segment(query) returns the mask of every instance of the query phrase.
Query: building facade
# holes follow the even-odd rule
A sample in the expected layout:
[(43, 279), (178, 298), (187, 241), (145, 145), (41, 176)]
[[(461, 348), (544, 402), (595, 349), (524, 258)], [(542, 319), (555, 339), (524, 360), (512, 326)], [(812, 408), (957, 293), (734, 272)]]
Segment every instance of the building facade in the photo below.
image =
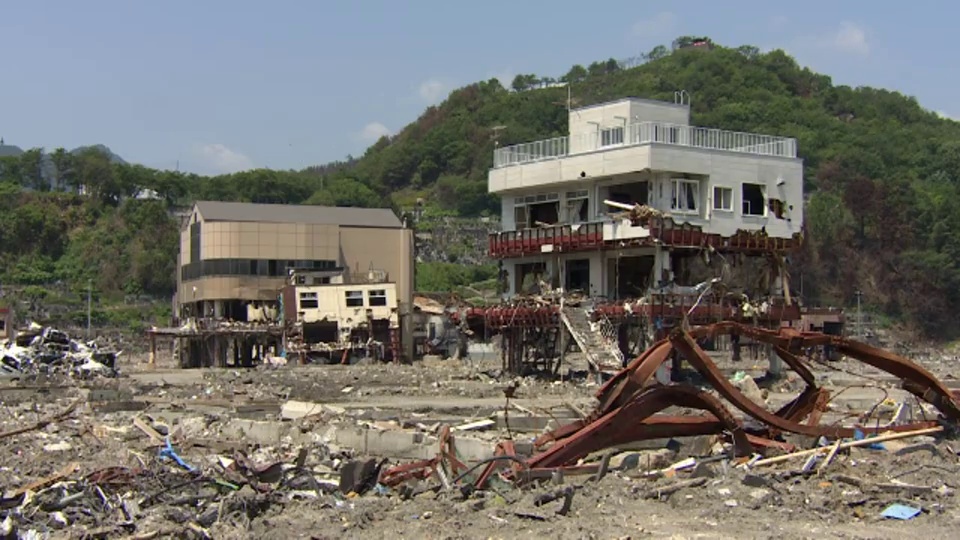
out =
[(631, 98), (570, 110), (568, 136), (498, 148), (488, 177), (489, 191), (502, 197), (502, 231), (490, 236), (490, 254), (502, 262), (508, 295), (518, 294), (541, 283), (611, 299), (638, 297), (650, 289), (676, 282), (674, 257), (678, 252), (706, 248), (722, 251), (786, 252), (798, 244), (803, 226), (803, 168), (795, 139), (690, 126), (690, 105)]
[(282, 291), (294, 270), (340, 276), (344, 283), (367, 281), (372, 272), (395, 285), (397, 303), (401, 312), (410, 309), (414, 283), (413, 234), (390, 209), (351, 208), (200, 201), (196, 203), (181, 235), (177, 297), (181, 316), (234, 321), (263, 320), (264, 314), (281, 313), (276, 308)]

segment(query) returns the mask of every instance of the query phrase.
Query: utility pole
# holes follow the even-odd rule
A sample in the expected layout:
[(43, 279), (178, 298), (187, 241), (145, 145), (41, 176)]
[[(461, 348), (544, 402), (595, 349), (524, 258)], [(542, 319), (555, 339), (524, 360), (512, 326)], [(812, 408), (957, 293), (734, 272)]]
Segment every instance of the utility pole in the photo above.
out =
[(858, 289), (855, 293), (857, 300), (857, 332), (856, 337), (861, 338), (862, 336), (862, 330), (863, 324), (862, 319), (861, 304), (862, 292)]
[(91, 335), (91, 326), (92, 304), (91, 300), (92, 294), (92, 279), (88, 280), (87, 301), (87, 338), (89, 339)]

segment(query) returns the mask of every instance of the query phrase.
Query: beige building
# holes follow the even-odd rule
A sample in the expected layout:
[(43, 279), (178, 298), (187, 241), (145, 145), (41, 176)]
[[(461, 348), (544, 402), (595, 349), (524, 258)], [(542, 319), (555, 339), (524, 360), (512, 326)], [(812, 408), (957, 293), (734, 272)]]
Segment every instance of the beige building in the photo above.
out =
[(396, 286), (397, 303), (401, 314), (410, 308), (414, 283), (413, 234), (390, 209), (352, 208), (201, 201), (196, 203), (181, 236), (177, 298), (181, 315), (247, 321), (252, 313), (263, 313), (262, 307), (275, 307), (292, 270), (325, 271), (342, 275), (345, 283), (364, 283), (372, 275)]

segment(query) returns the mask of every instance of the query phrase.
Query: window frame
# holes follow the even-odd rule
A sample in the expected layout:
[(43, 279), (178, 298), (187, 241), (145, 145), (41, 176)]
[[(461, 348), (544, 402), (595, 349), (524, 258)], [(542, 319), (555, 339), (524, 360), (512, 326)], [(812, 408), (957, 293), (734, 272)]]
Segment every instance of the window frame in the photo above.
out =
[[(345, 306), (349, 308), (361, 308), (365, 306), (364, 302), (365, 298), (364, 292), (361, 288), (360, 290), (350, 290), (344, 291), (344, 296)], [(356, 300), (359, 300), (359, 304), (356, 303)]]
[[(735, 210), (734, 199), (734, 192), (732, 187), (727, 185), (718, 185), (713, 186), (712, 208), (714, 211), (733, 214)], [(729, 205), (726, 207), (718, 206), (718, 190), (729, 192)]]
[(388, 298), (386, 289), (372, 289), (367, 291), (367, 305), (370, 307), (386, 307), (388, 304)]
[[(700, 189), (701, 181), (694, 179), (673, 178), (671, 181), (671, 212), (676, 214), (691, 215), (700, 215), (701, 210), (700, 203), (701, 194)], [(689, 185), (694, 186), (695, 193), (693, 199), (694, 205), (694, 209), (682, 208), (679, 203), (680, 199), (680, 194), (686, 192), (681, 190), (681, 185)]]
[[(741, 201), (740, 208), (741, 216), (752, 218), (765, 218), (768, 216), (767, 187), (763, 184), (752, 182), (741, 182)], [(760, 188), (761, 200), (761, 209), (760, 213), (747, 213), (744, 207), (750, 203), (744, 195), (744, 190), (748, 185), (752, 186), (756, 186)]]
[[(514, 197), (514, 224), (515, 230), (519, 230), (533, 228), (529, 222), (530, 218), (529, 206), (533, 205), (560, 201), (560, 196), (559, 192), (553, 192), (549, 193), (543, 193), (532, 195)], [(517, 219), (522, 211), (524, 220)], [(560, 209), (558, 207), (558, 215)]]
[(309, 309), (319, 309), (319, 301), (317, 292), (313, 291), (306, 291), (304, 292), (300, 292), (298, 296), (298, 306), (300, 310)]
[(600, 131), (600, 147), (620, 146), (624, 144), (625, 140), (625, 130), (624, 126), (613, 126), (615, 127), (602, 128)]
[[(567, 224), (583, 223), (588, 221), (590, 216), (590, 201), (589, 190), (583, 190), (567, 191), (564, 195), (564, 210), (566, 214), (563, 218)], [(583, 201), (583, 205), (580, 209), (580, 212), (575, 216), (571, 213), (574, 208), (573, 202)]]

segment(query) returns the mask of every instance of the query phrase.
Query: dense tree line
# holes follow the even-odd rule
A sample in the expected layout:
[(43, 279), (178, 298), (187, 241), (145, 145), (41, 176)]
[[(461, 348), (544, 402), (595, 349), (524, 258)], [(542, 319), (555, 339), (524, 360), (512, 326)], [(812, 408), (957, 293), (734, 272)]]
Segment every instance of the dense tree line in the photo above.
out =
[[(960, 330), (951, 315), (960, 305), (960, 204), (960, 125), (923, 109), (915, 99), (891, 91), (833, 85), (830, 78), (801, 67), (781, 50), (762, 54), (756, 47), (686, 47), (681, 37), (673, 50), (661, 45), (641, 56), (636, 68), (607, 59), (554, 76), (524, 74), (511, 81), (488, 80), (460, 88), (394, 136), (381, 138), (360, 157), (301, 171), (255, 170), (212, 178), (112, 162), (95, 148), (79, 152), (29, 150), (20, 156), (0, 158), (1, 251), (4, 280), (27, 282), (98, 279), (102, 287), (162, 294), (172, 290), (177, 224), (164, 212), (197, 199), (407, 208), (422, 200), (431, 211), (468, 216), (498, 214), (500, 203), (486, 192), (486, 177), (496, 147), (567, 134), (567, 106), (581, 106), (630, 95), (672, 101), (676, 91), (685, 89), (690, 98), (694, 125), (796, 137), (805, 161), (807, 197), (805, 247), (793, 260), (793, 284), (803, 283), (803, 297), (810, 304), (849, 304), (858, 289), (867, 304), (938, 337), (955, 337)], [(50, 192), (53, 185), (84, 191), (84, 196)], [(452, 284), (451, 276), (429, 274), (423, 281)], [(137, 200), (144, 189), (154, 190), (160, 200)]]

